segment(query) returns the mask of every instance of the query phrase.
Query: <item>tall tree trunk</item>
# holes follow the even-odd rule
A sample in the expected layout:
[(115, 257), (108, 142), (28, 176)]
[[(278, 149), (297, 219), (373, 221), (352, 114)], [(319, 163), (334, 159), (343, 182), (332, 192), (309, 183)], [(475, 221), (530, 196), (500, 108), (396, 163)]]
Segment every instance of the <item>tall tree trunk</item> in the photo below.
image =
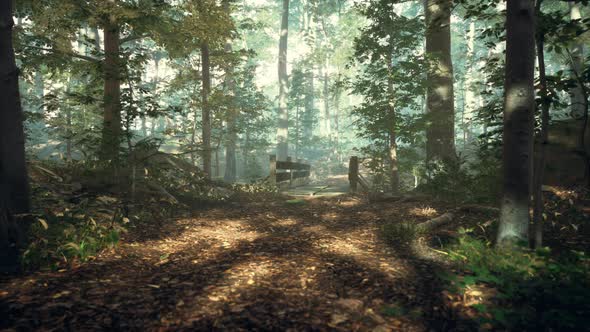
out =
[[(537, 26), (537, 33), (536, 37), (540, 87), (541, 107), (541, 123), (535, 161), (533, 185), (533, 197), (534, 208), (533, 213), (534, 235), (534, 248), (542, 248), (543, 222), (544, 202), (542, 188), (544, 175), (546, 164), (546, 147), (548, 144), (549, 132), (549, 121), (550, 117), (549, 112), (551, 103), (548, 93), (544, 54), (544, 44), (545, 34), (542, 27)], [(541, 14), (541, 8), (542, 0), (537, 0), (535, 10), (537, 19)]]
[(295, 122), (296, 120), (295, 127), (296, 125), (295, 132), (295, 136), (296, 134), (295, 141), (295, 157), (296, 161), (299, 157), (300, 147), (300, 108), (298, 105), (296, 108), (296, 113)]
[(334, 134), (335, 152), (340, 163), (342, 162), (342, 158), (340, 148), (340, 137), (339, 133), (340, 127), (339, 128), (340, 104), (340, 100), (341, 94), (339, 85), (336, 88), (334, 99)]
[[(236, 151), (236, 146), (238, 138), (237, 131), (237, 119), (239, 115), (237, 106), (235, 100), (235, 95), (236, 86), (234, 78), (232, 66), (231, 65), (226, 68), (225, 84), (227, 91), (227, 93), (231, 99), (229, 116), (227, 122), (228, 135), (225, 144), (226, 149), (225, 158), (226, 159), (225, 166), (224, 181), (232, 183), (236, 181), (237, 174)], [(224, 48), (225, 53), (230, 54), (233, 50), (232, 40), (228, 40), (225, 45)], [(226, 12), (230, 13), (229, 2), (228, 0), (224, 0), (223, 5)]]
[(279, 104), (277, 134), (277, 160), (286, 162), (288, 154), (288, 110), (287, 106), (288, 88), (287, 58), (289, 10), (289, 0), (283, 0), (282, 16), (280, 33), (279, 48), (278, 74), (279, 78)]
[(475, 57), (475, 39), (476, 25), (473, 20), (469, 25), (468, 39), (467, 41), (468, 51), (467, 55), (468, 67), (465, 82), (464, 93), (465, 97), (464, 102), (465, 106), (464, 115), (464, 120), (466, 123), (464, 127), (464, 135), (466, 143), (470, 143), (472, 139), (471, 128), (471, 124), (476, 108), (477, 97), (474, 92), (475, 90), (474, 83), (477, 82), (477, 75), (475, 67), (476, 58)]
[(503, 143), (503, 189), (500, 222), (497, 237), (497, 246), (510, 246), (518, 242), (528, 240), (530, 187), (534, 113), (535, 109), (534, 88), (535, 42), (534, 0), (507, 0), (507, 20), (506, 25), (507, 35), (506, 50)]
[(426, 53), (434, 65), (428, 73), (427, 102), (427, 111), (429, 122), (426, 132), (427, 140), (426, 150), (427, 160), (452, 160), (456, 158), (454, 138), (454, 104), (453, 81), (453, 68), (451, 56), (451, 44), (450, 21), (452, 0), (424, 0), (427, 27), (426, 32)]
[(327, 56), (324, 64), (323, 79), (323, 87), (324, 103), (325, 125), (326, 129), (326, 133), (329, 137), (331, 134), (331, 113), (329, 107), (329, 84), (328, 63), (328, 59)]
[[(578, 148), (580, 155), (583, 159), (585, 166), (585, 170), (584, 175), (586, 188), (590, 189), (590, 156), (586, 142), (586, 135), (588, 128), (588, 90), (584, 87), (583, 70), (584, 72), (583, 63), (584, 50), (582, 42), (577, 42), (571, 51), (571, 69), (573, 74), (573, 78), (576, 84), (570, 91), (571, 101), (571, 112), (573, 117), (580, 120), (580, 126), (578, 142)], [(582, 19), (581, 10), (578, 4), (570, 2), (570, 16), (571, 20), (578, 20)]]
[(203, 43), (201, 47), (202, 80), (202, 130), (203, 170), (206, 174), (207, 178), (211, 178), (212, 173), (211, 156), (211, 126), (209, 102), (208, 100), (211, 88), (210, 67), (210, 61), (209, 48), (207, 43)]
[(29, 212), (29, 190), (25, 154), (25, 137), (23, 127), (23, 114), (21, 106), (18, 81), (19, 71), (17, 67), (14, 54), (12, 33), (13, 27), (12, 1), (1, 1), (0, 6), (0, 90), (2, 94), (0, 101), (0, 270), (15, 269), (18, 265), (18, 252), (21, 232), (20, 227), (16, 222), (13, 215)]
[(389, 159), (389, 167), (391, 191), (396, 194), (399, 190), (399, 173), (398, 168), (397, 145), (397, 137), (396, 132), (397, 122), (395, 109), (394, 90), (394, 84), (392, 76), (393, 66), (393, 61), (391, 52), (387, 55), (388, 83), (388, 116), (389, 124), (388, 122), (389, 134), (388, 132), (389, 140), (389, 151), (388, 155)]
[(305, 100), (305, 107), (303, 121), (303, 131), (304, 137), (310, 139), (313, 134), (313, 122), (315, 107), (315, 97), (314, 90), (315, 92), (314, 81), (314, 75), (313, 64), (306, 76), (307, 83), (306, 85)]
[(118, 157), (121, 140), (121, 116), (120, 65), (120, 42), (119, 29), (117, 23), (112, 21), (104, 25), (104, 47), (105, 51), (104, 70), (104, 104), (103, 123), (102, 138), (101, 157), (102, 161), (114, 164), (118, 163)]
[[(576, 84), (570, 91), (571, 111), (572, 115), (576, 118), (582, 118), (585, 111), (584, 106), (585, 102), (581, 86), (580, 84)], [(581, 75), (583, 68), (584, 44), (579, 42), (574, 44), (571, 51), (571, 69), (572, 71)], [(582, 17), (580, 8), (578, 4), (570, 2), (570, 20), (580, 20)]]

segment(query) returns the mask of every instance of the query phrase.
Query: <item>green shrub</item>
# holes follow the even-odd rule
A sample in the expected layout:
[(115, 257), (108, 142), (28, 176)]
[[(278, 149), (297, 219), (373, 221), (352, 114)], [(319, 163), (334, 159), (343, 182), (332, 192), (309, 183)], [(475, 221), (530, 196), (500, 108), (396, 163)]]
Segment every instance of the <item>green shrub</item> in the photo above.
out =
[(384, 240), (389, 243), (393, 245), (406, 244), (412, 243), (419, 234), (419, 231), (414, 223), (410, 222), (388, 222), (381, 226), (381, 234)]
[(76, 210), (66, 210), (57, 214), (47, 213), (36, 221), (31, 227), (29, 235), (29, 245), (22, 255), (22, 262), (25, 268), (32, 269), (47, 267), (54, 269), (62, 267), (75, 261), (85, 262), (103, 249), (115, 247), (118, 243), (121, 233), (125, 231), (123, 224), (129, 220), (116, 214), (107, 220), (98, 221), (93, 217), (87, 214), (87, 201), (81, 203)]
[(548, 249), (534, 252), (526, 249), (511, 251), (493, 248), (490, 244), (464, 234), (448, 252), (451, 259), (460, 264), (466, 275), (460, 279), (457, 275), (442, 275), (452, 292), (463, 292), (467, 287), (477, 284), (484, 284), (497, 290), (492, 307), (482, 304), (475, 306), (478, 311), (491, 314), (490, 318), (482, 319), (482, 323), (487, 322), (499, 329), (537, 331), (550, 330), (561, 331), (565, 330), (578, 331), (586, 330), (590, 324), (590, 259), (582, 252), (573, 252), (566, 256), (553, 257)]

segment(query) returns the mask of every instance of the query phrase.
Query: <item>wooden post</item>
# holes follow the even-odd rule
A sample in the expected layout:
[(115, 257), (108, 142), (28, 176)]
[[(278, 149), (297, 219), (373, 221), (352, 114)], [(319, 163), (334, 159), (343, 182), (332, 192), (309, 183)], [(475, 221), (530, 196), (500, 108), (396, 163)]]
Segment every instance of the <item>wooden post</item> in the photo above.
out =
[[(289, 183), (289, 187), (291, 187), (293, 183), (293, 170), (291, 169), (289, 169), (290, 177)], [(287, 162), (292, 162), (292, 157), (288, 156), (287, 158)]]
[(271, 185), (272, 186), (276, 186), (276, 164), (277, 160), (276, 159), (276, 155), (270, 155), (270, 171), (269, 182)]
[(350, 190), (352, 193), (356, 193), (357, 189), (358, 179), (358, 167), (359, 169), (358, 161), (358, 157), (353, 155), (350, 159), (349, 164), (349, 172), (348, 176), (350, 185)]

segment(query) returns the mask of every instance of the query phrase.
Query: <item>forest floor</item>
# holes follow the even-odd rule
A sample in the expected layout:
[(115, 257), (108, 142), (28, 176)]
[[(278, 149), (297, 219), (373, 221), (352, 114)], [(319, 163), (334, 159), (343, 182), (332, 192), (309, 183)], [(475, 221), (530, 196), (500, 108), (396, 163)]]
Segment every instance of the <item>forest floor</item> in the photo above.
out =
[(207, 208), (196, 208), (184, 217), (156, 222), (135, 222), (116, 249), (102, 253), (92, 261), (74, 268), (51, 272), (41, 272), (0, 281), (0, 329), (33, 330), (272, 330), (413, 331), (446, 330), (460, 328), (457, 316), (445, 303), (445, 296), (436, 278), (440, 263), (431, 252), (419, 252), (404, 244), (386, 244), (379, 235), (380, 224), (391, 221), (424, 221), (443, 212), (448, 206), (425, 206), (415, 202), (397, 203), (371, 203), (358, 197), (348, 195), (294, 200), (282, 195), (255, 194), (250, 199)]
[[(474, 308), (492, 288), (473, 289), (459, 295), (447, 292), (443, 275), (449, 271), (459, 273), (450, 262), (443, 249), (448, 240), (457, 239), (459, 227), (477, 229), (485, 238), (494, 233), (491, 224), (495, 217), (473, 210), (458, 211), (456, 204), (427, 199), (372, 202), (361, 196), (342, 194), (346, 177), (336, 177), (322, 187), (330, 187), (329, 194), (292, 196), (270, 193), (244, 193), (229, 201), (209, 206), (201, 205), (175, 211), (176, 217), (145, 220), (132, 219), (117, 247), (102, 252), (88, 262), (70, 264), (52, 272), (44, 271), (9, 277), (0, 277), (0, 331), (57, 330), (180, 330), (391, 331), (454, 331), (482, 329)], [(552, 246), (588, 249), (585, 217), (576, 225), (566, 211), (573, 209), (572, 200), (566, 197), (552, 202), (565, 220), (553, 226), (546, 241)], [(429, 220), (454, 210), (453, 223), (426, 235), (417, 234), (414, 239), (383, 235), (387, 225), (414, 224)]]

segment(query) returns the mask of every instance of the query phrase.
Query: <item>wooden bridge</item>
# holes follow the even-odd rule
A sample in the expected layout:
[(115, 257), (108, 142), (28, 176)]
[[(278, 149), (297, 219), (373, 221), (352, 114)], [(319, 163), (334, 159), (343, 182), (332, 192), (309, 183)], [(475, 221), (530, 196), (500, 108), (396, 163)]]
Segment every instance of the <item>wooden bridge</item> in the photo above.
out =
[(350, 192), (354, 193), (358, 191), (359, 187), (368, 191), (369, 185), (359, 172), (359, 162), (358, 157), (354, 156), (350, 159), (348, 174), (336, 175), (330, 177), (318, 183), (310, 183), (311, 169), (311, 165), (301, 160), (293, 161), (291, 157), (288, 157), (287, 161), (277, 161), (275, 155), (270, 155), (270, 183), (277, 186), (282, 193), (292, 196), (309, 197), (325, 197), (343, 195)]

